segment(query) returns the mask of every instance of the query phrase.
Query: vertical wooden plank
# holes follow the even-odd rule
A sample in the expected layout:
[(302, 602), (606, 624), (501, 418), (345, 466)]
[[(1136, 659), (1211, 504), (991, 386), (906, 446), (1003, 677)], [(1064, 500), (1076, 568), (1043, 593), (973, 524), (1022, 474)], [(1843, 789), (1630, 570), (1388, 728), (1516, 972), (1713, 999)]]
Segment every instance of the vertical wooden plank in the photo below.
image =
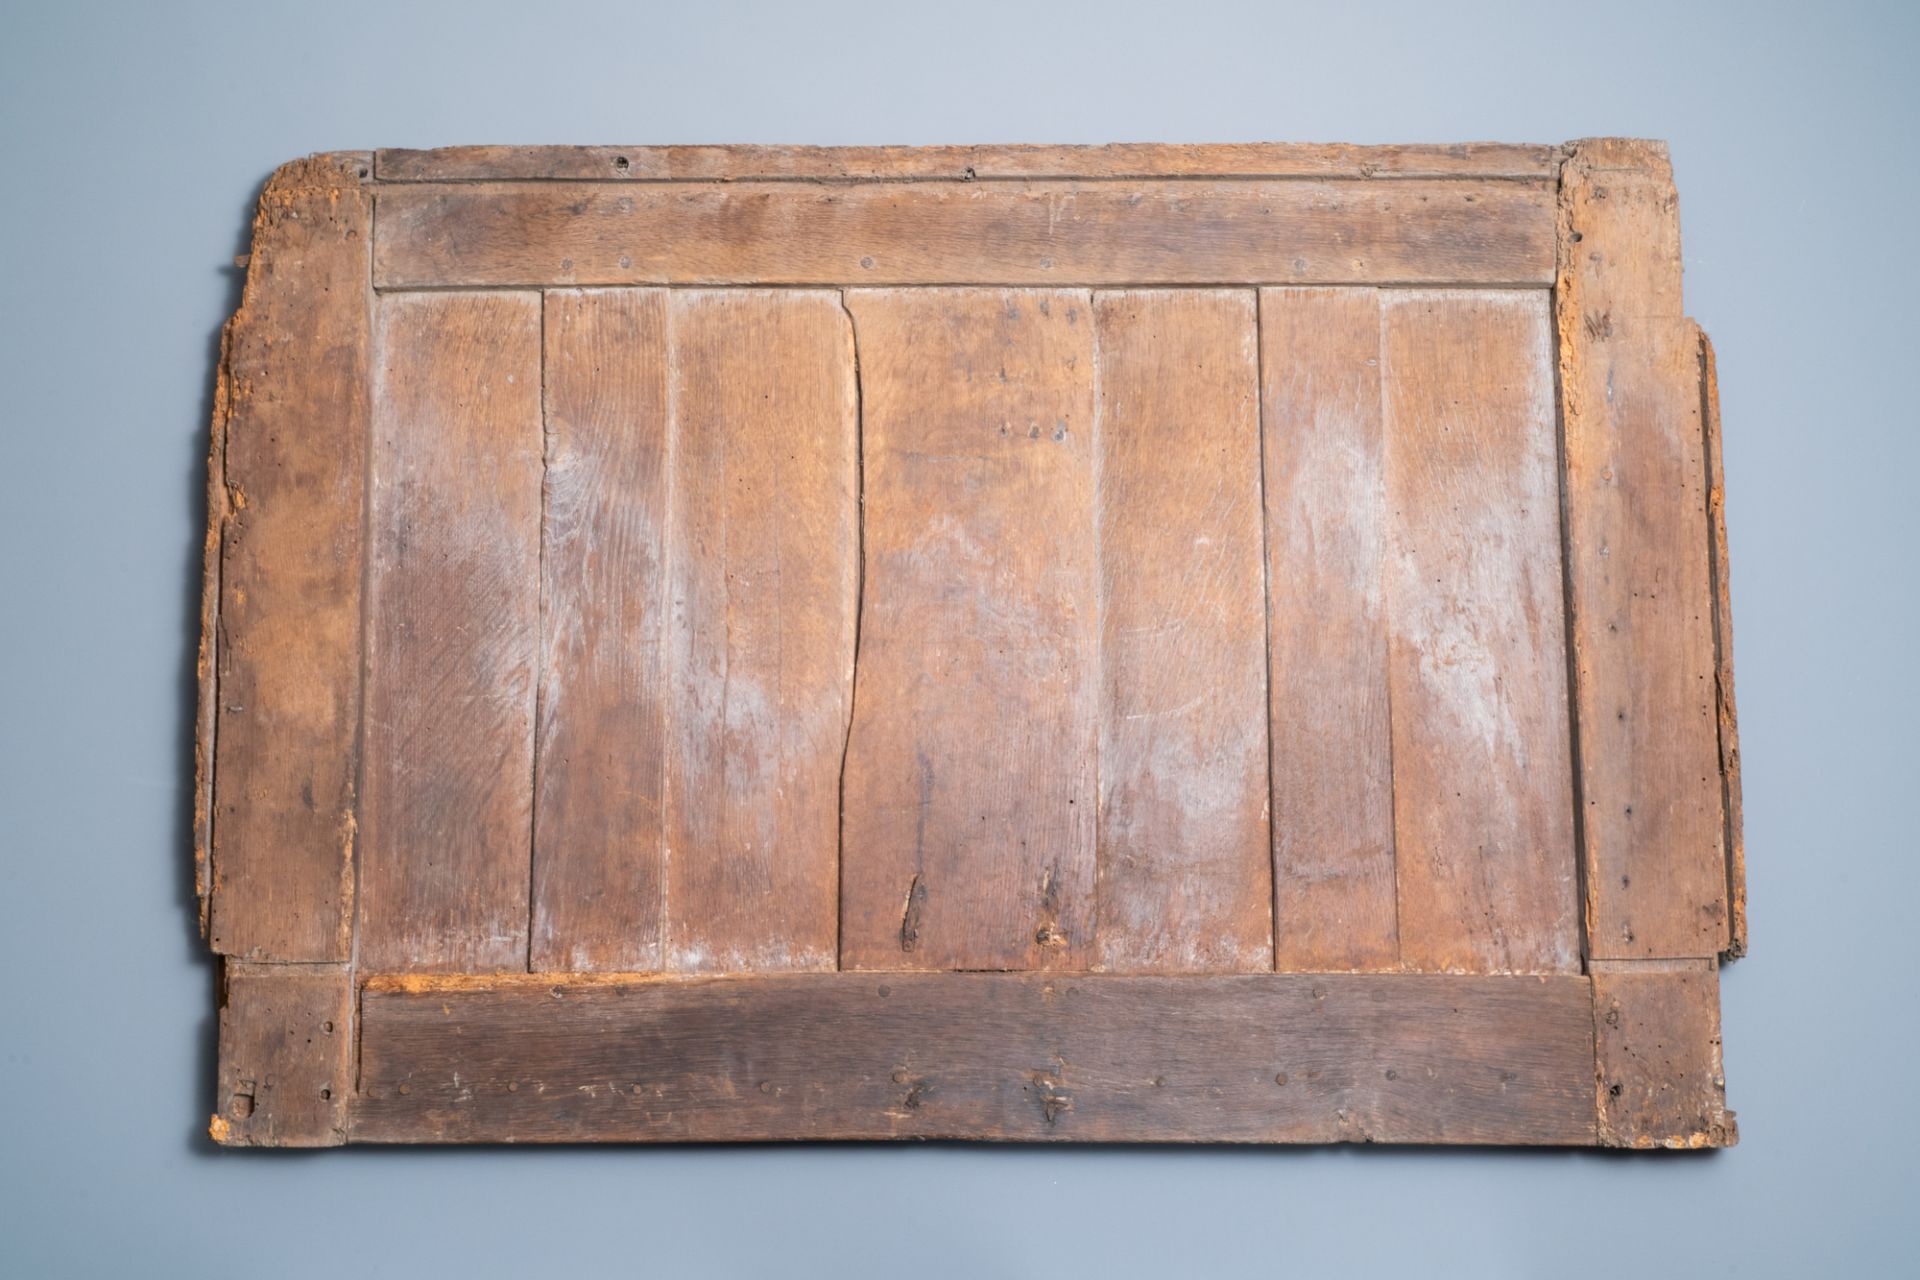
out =
[(1418, 970), (1490, 972), (1575, 971), (1579, 968), (1576, 875), (1550, 333), (1544, 292), (1383, 293), (1387, 494), (1394, 524), (1388, 574), (1399, 935), (1403, 963)]
[(1672, 961), (1595, 961), (1593, 967), (1597, 1102), (1600, 1143), (1611, 1146), (1689, 1148), (1733, 1146), (1739, 1139), (1734, 1113), (1726, 1108), (1720, 1030), (1718, 973), (1712, 959)]
[(1562, 171), (1561, 268), (1556, 293), (1566, 481), (1567, 533), (1590, 954), (1597, 958), (1706, 957), (1729, 947), (1728, 882), (1719, 735), (1699, 343), (1682, 310), (1677, 204), (1663, 144), (1614, 139), (1578, 143)]
[(1271, 681), (1271, 730), (1276, 966), (1303, 971), (1392, 969), (1398, 961), (1392, 762), (1383, 561), (1387, 522), (1382, 430), (1379, 299), (1372, 289), (1271, 289), (1260, 292)]
[(384, 295), (379, 301), (371, 503), (372, 552), (359, 961), (369, 971), (520, 969), (526, 964), (538, 606), (542, 436), (539, 389), (541, 304), (536, 294), (443, 292)]
[(664, 946), (667, 968), (682, 971), (832, 969), (836, 965), (840, 776), (850, 712), (859, 593), (859, 408), (851, 325), (836, 293), (774, 290), (676, 292), (672, 302), (670, 371), (674, 450), (668, 541), (671, 573)]
[(202, 894), (210, 894), (209, 941), (216, 952), (259, 960), (343, 961), (351, 952), (354, 816), (360, 706), (360, 641), (371, 303), (366, 155), (315, 156), (283, 166), (266, 185), (255, 222), (246, 293), (223, 344), (209, 493), (208, 594), (201, 655), (202, 707), (198, 761), (202, 777), (199, 849)]
[(1272, 953), (1265, 704), (1265, 601), (1262, 569), (1256, 296), (1248, 290), (1136, 290), (1094, 294), (1094, 361), (1101, 688), (1095, 966), (1114, 972), (1224, 972), (1270, 970)]
[(1088, 964), (1095, 863), (1097, 707), (1090, 297), (1075, 290), (917, 289), (853, 291), (846, 295), (858, 332), (864, 408), (865, 588), (858, 689), (846, 768), (841, 960), (846, 968), (1076, 968)]
[(354, 1088), (353, 982), (347, 965), (253, 964), (229, 961), (225, 968), (219, 1022), (218, 1109), (208, 1128), (213, 1140), (227, 1146), (308, 1147), (340, 1145), (347, 1140), (347, 1104)]
[(1725, 512), (1725, 485), (1722, 455), (1722, 432), (1715, 352), (1707, 334), (1696, 326), (1700, 350), (1704, 423), (1708, 472), (1708, 505), (1713, 548), (1712, 562), (1718, 739), (1725, 825), (1729, 915), (1727, 960), (1746, 954), (1748, 933), (1740, 753), (1734, 680), (1730, 568)]
[(544, 320), (546, 453), (541, 580), (542, 643), (535, 774), (533, 901), (529, 964), (535, 971), (650, 970), (660, 967), (662, 870), (663, 696), (661, 675), (665, 577), (661, 560), (667, 485), (667, 293), (663, 290), (560, 291), (546, 295)]

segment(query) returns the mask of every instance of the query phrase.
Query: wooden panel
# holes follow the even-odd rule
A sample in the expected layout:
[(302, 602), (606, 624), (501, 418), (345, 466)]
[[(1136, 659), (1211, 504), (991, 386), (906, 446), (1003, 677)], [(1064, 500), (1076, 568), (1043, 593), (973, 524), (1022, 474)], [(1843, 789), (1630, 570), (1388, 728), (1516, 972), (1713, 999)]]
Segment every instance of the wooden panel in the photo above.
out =
[(338, 1145), (346, 1141), (346, 1109), (354, 1087), (353, 985), (347, 966), (228, 963), (225, 968), (219, 1023), (218, 1108), (209, 1125), (210, 1137), (227, 1146), (305, 1147)]
[(709, 1141), (812, 1138), (958, 1137), (1025, 1140), (1592, 1143), (1594, 1136), (1592, 1009), (1587, 979), (1380, 975), (1131, 977), (956, 974), (851, 974), (682, 981), (572, 983), (548, 977), (497, 988), (465, 983), (377, 982), (364, 993), (361, 1085), (352, 1125), (356, 1141)]
[(1399, 961), (1396, 915), (1392, 757), (1383, 563), (1387, 523), (1381, 407), (1380, 310), (1376, 291), (1277, 289), (1260, 294), (1271, 681), (1271, 756), (1276, 963), (1283, 970), (1392, 969)]
[(667, 292), (622, 290), (554, 293), (545, 299), (545, 481), (541, 584), (542, 647), (536, 768), (531, 965), (538, 970), (656, 969), (660, 963), (662, 906), (663, 658), (666, 577), (661, 558), (667, 515)]
[(541, 304), (538, 295), (440, 293), (384, 296), (379, 305), (371, 503), (372, 555), (368, 671), (360, 962), (371, 969), (523, 969), (526, 965), (538, 612), (542, 429), (539, 391)]
[(1392, 293), (1384, 296), (1386, 475), (1393, 530), (1388, 576), (1399, 935), (1402, 962), (1420, 971), (1573, 971), (1580, 962), (1550, 332), (1544, 293)]
[(1549, 283), (1554, 269), (1555, 212), (1551, 188), (1515, 182), (1140, 182), (1123, 188), (1110, 184), (883, 183), (843, 187), (808, 184), (516, 184), (395, 185), (382, 193), (375, 250), (379, 286), (635, 284), (972, 284), (1025, 285), (1323, 283)]
[(1605, 1145), (1686, 1149), (1733, 1146), (1739, 1139), (1734, 1113), (1726, 1109), (1719, 1017), (1718, 976), (1712, 960), (1643, 962), (1595, 961), (1593, 973), (1600, 1141)]
[(209, 941), (215, 951), (244, 957), (294, 961), (344, 960), (351, 948), (354, 818), (359, 723), (362, 537), (368, 419), (369, 247), (370, 201), (363, 184), (367, 157), (341, 154), (294, 162), (277, 171), (260, 198), (246, 294), (224, 337), (210, 472), (207, 596), (201, 653), (202, 707), (198, 759), (203, 788), (217, 787), (217, 805), (203, 789), (198, 848), (202, 899), (211, 890)]
[(1572, 617), (1584, 843), (1588, 867), (1587, 921), (1591, 955), (1605, 958), (1712, 956), (1730, 945), (1724, 802), (1720, 760), (1699, 342), (1681, 310), (1677, 207), (1664, 145), (1618, 140), (1581, 143), (1566, 165), (1561, 198), (1566, 249), (1557, 291)]
[(1265, 678), (1256, 316), (1252, 291), (1100, 292), (1094, 299), (1100, 717), (1096, 968), (1119, 972), (1258, 971), (1273, 966), (1266, 774)]
[(858, 406), (851, 327), (836, 294), (781, 291), (675, 293), (672, 306), (674, 450), (668, 686), (666, 963), (680, 972), (832, 968), (836, 959), (840, 768), (848, 732), (858, 603)]
[(1051, 178), (1190, 177), (1469, 177), (1547, 180), (1556, 177), (1561, 152), (1557, 147), (1519, 144), (1472, 144), (1441, 146), (1374, 146), (1254, 143), (1250, 144), (1116, 144), (1096, 146), (938, 146), (916, 147), (705, 146), (468, 146), (421, 150), (391, 149), (378, 152), (378, 176), (384, 181), (571, 179), (621, 181), (944, 179), (956, 181)]
[(846, 765), (841, 960), (847, 968), (971, 968), (1084, 967), (1088, 962), (1095, 858), (1097, 703), (1090, 298), (1081, 291), (851, 291), (862, 373), (866, 566), (857, 694)]

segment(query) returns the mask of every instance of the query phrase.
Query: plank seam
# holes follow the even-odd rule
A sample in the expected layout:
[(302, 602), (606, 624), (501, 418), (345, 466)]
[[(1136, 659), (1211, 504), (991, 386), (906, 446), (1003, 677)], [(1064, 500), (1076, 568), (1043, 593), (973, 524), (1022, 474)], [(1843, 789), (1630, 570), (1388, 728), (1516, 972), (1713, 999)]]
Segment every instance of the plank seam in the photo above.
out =
[(549, 404), (547, 359), (548, 292), (543, 290), (539, 296), (539, 406), (542, 438), (538, 541), (536, 560), (536, 623), (533, 659), (533, 729), (529, 765), (530, 791), (529, 795), (525, 967), (531, 973), (537, 910), (538, 842), (542, 747), (546, 736), (544, 715), (547, 648), (549, 513), (553, 435), (553, 422)]
[(857, 710), (861, 634), (866, 598), (864, 435), (864, 386), (860, 361), (860, 346), (857, 321), (847, 301), (845, 287), (837, 291), (838, 302), (848, 328), (855, 398), (855, 549), (855, 596), (852, 655), (848, 673), (848, 701), (838, 780), (834, 921), (835, 933), (835, 971), (844, 969), (845, 842), (847, 769)]

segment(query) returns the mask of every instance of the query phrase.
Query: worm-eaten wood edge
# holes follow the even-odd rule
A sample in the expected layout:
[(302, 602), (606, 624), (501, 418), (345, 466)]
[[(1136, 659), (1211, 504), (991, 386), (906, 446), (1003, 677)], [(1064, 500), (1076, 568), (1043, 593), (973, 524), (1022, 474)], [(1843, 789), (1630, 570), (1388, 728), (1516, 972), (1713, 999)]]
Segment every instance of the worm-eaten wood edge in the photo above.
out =
[(347, 1141), (346, 1109), (352, 1084), (352, 978), (345, 965), (267, 965), (227, 962), (219, 1023), (218, 1109), (208, 1125), (211, 1138), (226, 1146), (309, 1147), (341, 1145)]
[(1600, 1144), (1614, 1147), (1686, 1149), (1730, 1147), (1739, 1141), (1735, 1113), (1726, 1108), (1719, 1012), (1718, 975), (1713, 960), (1657, 962), (1594, 962), (1593, 982), (1596, 1058), (1596, 1092)]
[(242, 304), (223, 332), (210, 446), (196, 766), (195, 861), (203, 930), (215, 951), (258, 961), (337, 962), (347, 960), (351, 944), (356, 778), (360, 708), (362, 547), (370, 349), (371, 235), (370, 157), (341, 152), (293, 161), (275, 172), (259, 198)]

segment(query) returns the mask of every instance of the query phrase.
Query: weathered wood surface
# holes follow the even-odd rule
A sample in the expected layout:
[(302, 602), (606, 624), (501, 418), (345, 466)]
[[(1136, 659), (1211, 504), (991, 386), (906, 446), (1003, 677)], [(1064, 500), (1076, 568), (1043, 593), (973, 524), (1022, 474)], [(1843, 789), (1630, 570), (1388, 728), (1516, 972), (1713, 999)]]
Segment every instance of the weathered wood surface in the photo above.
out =
[(992, 969), (1088, 966), (1092, 953), (1098, 724), (1091, 309), (1086, 291), (996, 290), (850, 291), (860, 356), (866, 561), (854, 719), (847, 750), (841, 888), (841, 963), (848, 968)]
[(835, 974), (731, 979), (575, 982), (548, 974), (515, 983), (375, 981), (363, 995), (361, 1086), (350, 1124), (355, 1141), (700, 1141), (959, 1137), (1035, 1141), (1404, 1142), (1587, 1144), (1594, 1142), (1593, 1008), (1586, 978), (1369, 975), (1238, 975), (1147, 977), (956, 974)]
[(219, 1020), (219, 1061), (216, 1106), (208, 1131), (215, 1141), (228, 1146), (303, 1147), (339, 1145), (347, 1140), (347, 1108), (355, 1087), (353, 1014), (356, 995), (347, 965), (263, 964), (226, 962)]
[(1388, 182), (1141, 181), (1137, 183), (874, 183), (832, 188), (807, 184), (398, 184), (382, 189), (375, 247), (375, 281), (379, 288), (600, 285), (1075, 285), (1385, 283), (1547, 285), (1554, 276), (1555, 206), (1550, 186), (1509, 182), (1410, 181)]
[(1095, 967), (1110, 972), (1260, 971), (1272, 968), (1272, 900), (1268, 862), (1265, 618), (1258, 418), (1258, 339), (1252, 291), (1106, 291), (1094, 294), (1095, 494), (1100, 676)]
[(278, 962), (345, 960), (351, 949), (356, 781), (361, 692), (360, 639), (371, 294), (368, 281), (371, 203), (365, 186), (366, 155), (338, 155), (293, 162), (276, 171), (260, 199), (246, 293), (224, 336), (212, 433), (199, 747), (198, 878), (210, 944), (216, 952)]
[(672, 308), (674, 452), (671, 504), (666, 800), (665, 966), (674, 971), (833, 969), (836, 964), (840, 779), (850, 712), (858, 599), (858, 406), (851, 327), (837, 294), (790, 291), (677, 292)]
[(1713, 959), (1690, 961), (1595, 961), (1593, 967), (1599, 1138), (1603, 1145), (1684, 1149), (1732, 1146), (1739, 1140), (1734, 1113), (1726, 1109), (1719, 1012), (1718, 975)]
[(1541, 293), (1411, 293), (1387, 294), (1383, 315), (1385, 474), (1392, 529), (1388, 550), (1389, 660), (1399, 940), (1402, 964), (1419, 971), (1570, 972), (1579, 970), (1578, 895), (1564, 661), (1564, 620), (1548, 306)]
[(542, 642), (536, 749), (530, 966), (542, 970), (653, 970), (662, 965), (665, 647), (667, 580), (664, 552), (670, 465), (668, 297), (665, 290), (556, 291), (544, 301), (544, 524), (540, 557)]
[(1568, 555), (1590, 955), (1601, 958), (1665, 958), (1714, 956), (1730, 946), (1725, 801), (1721, 770), (1708, 487), (1699, 338), (1683, 314), (1677, 204), (1664, 145), (1627, 140), (1579, 143), (1566, 163), (1561, 190), (1562, 264), (1556, 291), (1565, 463)]
[(1281, 970), (1381, 970), (1398, 966), (1392, 748), (1388, 678), (1385, 564), (1389, 531), (1381, 406), (1380, 307), (1376, 290), (1272, 289), (1260, 293), (1269, 636), (1271, 778), (1276, 961)]
[(383, 296), (379, 302), (373, 427), (365, 794), (362, 798), (359, 963), (371, 971), (526, 969), (539, 598), (543, 432), (541, 402), (541, 300), (537, 294), (448, 292)]
[(1484, 143), (1436, 146), (1253, 143), (1249, 144), (1158, 144), (877, 147), (751, 146), (468, 146), (421, 150), (390, 149), (377, 152), (377, 176), (383, 181), (524, 180), (691, 181), (806, 180), (816, 181), (1204, 177), (1340, 178), (1484, 178), (1550, 181), (1556, 177), (1561, 151), (1553, 146)]

